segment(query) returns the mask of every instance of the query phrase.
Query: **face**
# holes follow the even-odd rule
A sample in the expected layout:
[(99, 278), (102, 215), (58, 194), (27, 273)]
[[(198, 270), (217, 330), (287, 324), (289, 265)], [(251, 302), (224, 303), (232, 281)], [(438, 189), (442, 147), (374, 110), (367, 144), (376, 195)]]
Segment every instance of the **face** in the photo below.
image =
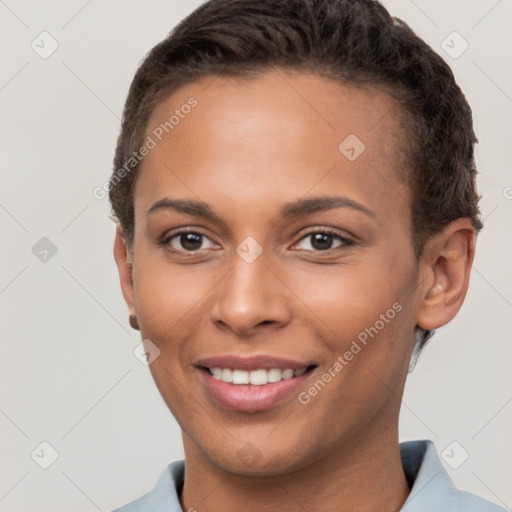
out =
[[(316, 76), (279, 71), (248, 80), (228, 78), (206, 79), (179, 89), (154, 111), (146, 133), (157, 143), (144, 160), (134, 193), (135, 217), (133, 287), (123, 289), (130, 307), (137, 316), (143, 339), (149, 339), (161, 352), (149, 367), (162, 396), (183, 430), (186, 455), (202, 457), (216, 467), (241, 474), (281, 474), (308, 466), (335, 453), (348, 452), (380, 438), (396, 436), (399, 407), (417, 321), (419, 270), (411, 241), (410, 191), (399, 179), (403, 158), (393, 100), (383, 92), (346, 87)], [(157, 129), (176, 115), (168, 134)]]

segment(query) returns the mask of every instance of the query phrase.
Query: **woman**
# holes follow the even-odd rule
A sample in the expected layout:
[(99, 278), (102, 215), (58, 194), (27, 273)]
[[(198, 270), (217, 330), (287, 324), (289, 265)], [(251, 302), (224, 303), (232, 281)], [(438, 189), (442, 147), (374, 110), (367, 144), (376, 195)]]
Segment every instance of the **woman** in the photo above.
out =
[(467, 290), (480, 221), (476, 188), (471, 110), (445, 62), (400, 21), (373, 0), (265, 0), (254, 3), (241, 0), (212, 0), (199, 7), (148, 54), (136, 73), (127, 98), (109, 193), (118, 226), (113, 250), (132, 327), (141, 331), (148, 363), (158, 389), (182, 429), (186, 460), (170, 464), (153, 490), (118, 511), (179, 510), (351, 510), (366, 511), (505, 510), (453, 486), (430, 440), (398, 443), (398, 419), (406, 375), (434, 330), (450, 321), (461, 307)]

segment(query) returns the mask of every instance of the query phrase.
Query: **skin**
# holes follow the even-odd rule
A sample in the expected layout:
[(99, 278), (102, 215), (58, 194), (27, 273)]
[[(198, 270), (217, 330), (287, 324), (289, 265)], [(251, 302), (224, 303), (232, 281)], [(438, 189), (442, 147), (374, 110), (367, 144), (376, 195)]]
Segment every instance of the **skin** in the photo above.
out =
[[(401, 467), (398, 439), (398, 417), (416, 326), (431, 330), (446, 324), (457, 313), (466, 295), (476, 236), (469, 220), (461, 218), (430, 239), (418, 262), (411, 243), (410, 192), (397, 173), (404, 164), (395, 103), (385, 92), (341, 85), (314, 75), (274, 70), (252, 79), (215, 78), (183, 86), (153, 111), (147, 134), (193, 96), (199, 103), (144, 159), (134, 192), (135, 227), (132, 262), (119, 228), (113, 247), (123, 293), (130, 313), (136, 315), (143, 339), (150, 339), (162, 352), (149, 367), (162, 396), (182, 428), (187, 473), (180, 499), (184, 510), (213, 511), (223, 510), (398, 511), (410, 492)], [(359, 333), (371, 326), (397, 302), (402, 309), (308, 404), (301, 404), (296, 396), (266, 411), (251, 413), (232, 411), (214, 402), (205, 390), (194, 362), (201, 358), (224, 354), (256, 355), (265, 354), (317, 364), (300, 391), (305, 391), (331, 368), (337, 356), (345, 353)], [(299, 199), (333, 195), (346, 197), (373, 213), (369, 214), (344, 206), (291, 218), (280, 217), (282, 205)], [(221, 220), (210, 220), (164, 208), (147, 215), (152, 205), (164, 197), (208, 202)], [(186, 227), (206, 235), (200, 250), (187, 251), (177, 235), (164, 245), (158, 243)], [(367, 149), (351, 163), (337, 147), (352, 132), (363, 141)], [(264, 250), (250, 265), (236, 253), (237, 246), (250, 235)], [(331, 249), (320, 251), (309, 236), (329, 227), (349, 242), (333, 237)], [(251, 461), (239, 455), (245, 451), (255, 454)]]

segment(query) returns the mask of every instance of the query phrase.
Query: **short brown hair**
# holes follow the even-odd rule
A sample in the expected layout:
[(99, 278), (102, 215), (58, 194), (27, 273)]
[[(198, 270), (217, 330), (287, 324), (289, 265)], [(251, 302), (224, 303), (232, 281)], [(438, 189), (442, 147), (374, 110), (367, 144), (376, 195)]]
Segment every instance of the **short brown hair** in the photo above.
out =
[(143, 143), (148, 121), (156, 106), (180, 86), (208, 76), (245, 76), (270, 70), (274, 67), (319, 73), (347, 84), (383, 87), (394, 97), (408, 121), (407, 181), (411, 189), (412, 242), (418, 258), (428, 237), (458, 218), (470, 218), (476, 231), (482, 228), (479, 213), (473, 145), (477, 142), (473, 129), (471, 110), (448, 65), (402, 21), (393, 17), (375, 0), (208, 0), (178, 24), (169, 35), (148, 53), (136, 72), (127, 97), (114, 160), (114, 169), (109, 188), (113, 217), (119, 222), (128, 245), (132, 247), (134, 235), (134, 187), (140, 165), (136, 164), (119, 179), (119, 172)]

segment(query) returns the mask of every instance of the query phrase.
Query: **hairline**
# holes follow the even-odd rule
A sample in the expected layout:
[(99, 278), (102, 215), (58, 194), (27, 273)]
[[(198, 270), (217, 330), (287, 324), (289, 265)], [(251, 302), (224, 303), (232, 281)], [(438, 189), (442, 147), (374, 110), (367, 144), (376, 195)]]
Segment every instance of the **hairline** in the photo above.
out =
[[(409, 131), (416, 131), (416, 121), (414, 117), (403, 104), (396, 92), (400, 89), (392, 84), (387, 84), (378, 77), (366, 77), (362, 79), (348, 79), (343, 76), (343, 72), (336, 73), (325, 66), (311, 66), (300, 64), (295, 66), (266, 64), (250, 66), (243, 68), (228, 68), (212, 72), (195, 72), (184, 78), (178, 79), (166, 85), (162, 83), (160, 87), (152, 86), (157, 90), (152, 94), (147, 92), (140, 104), (143, 110), (147, 111), (147, 119), (142, 123), (138, 123), (130, 139), (131, 143), (124, 154), (125, 160), (139, 147), (148, 135), (149, 123), (156, 110), (160, 107), (180, 90), (190, 85), (198, 84), (209, 78), (238, 79), (249, 81), (256, 80), (278, 69), (297, 74), (316, 76), (340, 85), (368, 91), (377, 90), (387, 95), (394, 104), (391, 114), (396, 128), (393, 138), (396, 161), (394, 167), (398, 179), (407, 186), (412, 203), (415, 197), (414, 183), (415, 171), (413, 167), (414, 157), (413, 137), (411, 138), (406, 135)], [(410, 238), (417, 261), (420, 259), (426, 242), (434, 233), (430, 233), (426, 236), (422, 236), (415, 227), (413, 204), (409, 204)], [(136, 184), (144, 166), (144, 159), (134, 169), (130, 189), (130, 200), (134, 209)], [(132, 255), (135, 231), (135, 214), (134, 216), (130, 234), (124, 233), (127, 243), (127, 248), (130, 247)], [(180, 74), (177, 68), (170, 80)]]

